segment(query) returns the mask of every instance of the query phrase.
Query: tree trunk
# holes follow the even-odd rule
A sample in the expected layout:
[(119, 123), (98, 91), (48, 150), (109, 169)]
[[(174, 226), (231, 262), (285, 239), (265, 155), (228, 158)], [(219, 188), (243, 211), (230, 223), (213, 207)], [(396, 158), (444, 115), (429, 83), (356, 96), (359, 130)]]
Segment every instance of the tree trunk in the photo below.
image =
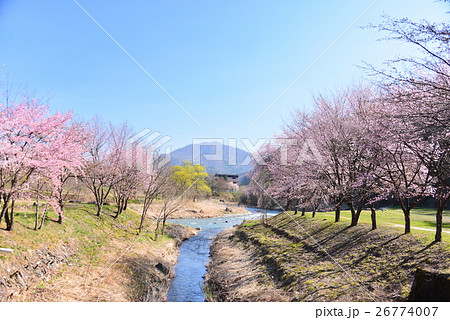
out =
[(405, 229), (404, 233), (407, 234), (411, 232), (411, 228), (410, 213), (410, 209), (405, 209), (407, 210), (403, 210), (405, 222)]
[(158, 239), (158, 233), (160, 221), (159, 217), (157, 220), (157, 223), (155, 229), (155, 241), (159, 240)]
[(99, 218), (102, 212), (103, 204), (103, 202), (99, 203), (97, 205), (97, 214), (96, 214)]
[(64, 204), (62, 200), (60, 198), (59, 203), (58, 221), (56, 221), (60, 224), (64, 223), (63, 222), (63, 216)]
[(287, 200), (286, 207), (286, 209), (284, 210), (289, 211), (292, 201), (293, 200)]
[(405, 229), (404, 234), (407, 234), (411, 232), (410, 217), (410, 212), (412, 208), (412, 207), (410, 204), (410, 200), (408, 199), (402, 198), (401, 196), (397, 196), (397, 200), (398, 200), (401, 207), (404, 215), (405, 225)]
[(34, 230), (38, 230), (39, 218), (39, 198), (38, 196), (36, 200), (35, 217), (35, 221)]
[[(6, 196), (3, 196), (3, 199), (2, 209), (0, 213), (0, 224), (1, 222), (3, 217), (5, 217), (5, 223), (6, 221), (6, 213), (8, 208), (9, 202), (8, 204), (8, 200)], [(1, 202), (2, 200), (0, 200), (0, 204)]]
[(377, 229), (376, 212), (375, 208), (371, 205), (370, 207), (371, 211), (371, 220), (372, 226), (371, 230), (373, 230)]
[(362, 201), (360, 201), (358, 205), (358, 207), (356, 211), (352, 203), (349, 203), (349, 205), (352, 215), (351, 226), (357, 226), (359, 219), (361, 213), (364, 206), (364, 202)]
[(60, 211), (58, 214), (58, 219), (57, 223), (62, 224), (63, 223), (63, 219), (62, 214)]
[(11, 209), (9, 215), (8, 213), (8, 209), (6, 212), (5, 220), (7, 224), (6, 230), (9, 231), (13, 230), (14, 220), (14, 206), (15, 202), (13, 199), (11, 202)]
[(348, 203), (349, 209), (350, 207), (351, 215), (351, 225), (349, 226), (355, 226), (357, 225), (356, 214), (353, 204), (354, 203)]
[(305, 216), (306, 210), (306, 208), (304, 207), (302, 208), (302, 212), (301, 216)]
[(123, 201), (125, 201), (121, 198), (119, 198), (119, 200), (117, 202), (117, 210), (115, 216), (114, 214), (114, 219), (117, 219), (122, 212), (123, 210)]
[(339, 222), (340, 220), (341, 209), (340, 205), (336, 205), (335, 208), (335, 222)]
[(294, 214), (295, 216), (298, 212), (298, 208), (296, 205)]
[(162, 223), (161, 234), (164, 235), (166, 222), (167, 217), (165, 216), (163, 219)]
[(61, 181), (61, 184), (59, 188), (58, 189), (58, 207), (59, 205), (58, 219), (57, 223), (62, 224), (63, 222), (64, 203), (64, 193), (63, 186), (65, 182), (66, 182), (68, 178), (64, 179), (64, 177)]
[(42, 216), (39, 227), (38, 226), (39, 231), (41, 229), (43, 225), (47, 214), (47, 210), (45, 210), (42, 215)]
[[(2, 210), (0, 212), (0, 226), (4, 215), (4, 206), (2, 206)], [(0, 197), (0, 205), (2, 204), (2, 200)]]
[(356, 222), (355, 226), (358, 223), (361, 213), (364, 207), (364, 202), (360, 202), (359, 205), (358, 210), (357, 208), (356, 218)]
[(139, 235), (142, 231), (145, 219), (147, 212), (144, 210), (141, 216), (141, 219), (139, 227), (138, 233)]
[(442, 240), (442, 218), (444, 209), (446, 205), (450, 198), (448, 198), (444, 200), (440, 199), (438, 201), (438, 206), (436, 214), (436, 227), (435, 238), (435, 242), (441, 242)]
[(313, 208), (312, 214), (312, 218), (314, 218), (316, 213), (316, 208)]
[(9, 227), (10, 223), (9, 210), (8, 206), (4, 212), (5, 221), (6, 225), (6, 229), (4, 229), (10, 231)]
[(441, 242), (442, 240), (442, 219), (443, 209), (441, 205), (438, 205), (438, 208), (436, 214), (436, 227), (435, 238), (435, 242)]

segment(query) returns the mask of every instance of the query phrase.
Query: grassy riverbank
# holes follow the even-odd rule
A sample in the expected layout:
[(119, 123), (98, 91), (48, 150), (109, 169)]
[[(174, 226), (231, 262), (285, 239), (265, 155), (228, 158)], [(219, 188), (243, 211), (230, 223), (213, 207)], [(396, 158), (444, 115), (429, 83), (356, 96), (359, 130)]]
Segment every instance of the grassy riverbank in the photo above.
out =
[(193, 234), (192, 230), (178, 226), (169, 226), (167, 234), (154, 241), (153, 220), (147, 220), (147, 231), (137, 237), (136, 232), (140, 215), (132, 210), (127, 210), (116, 219), (112, 218), (114, 207), (105, 206), (103, 215), (99, 217), (95, 216), (95, 206), (91, 204), (67, 204), (65, 214), (65, 222), (61, 225), (56, 222), (56, 215), (50, 213), (42, 229), (38, 231), (33, 230), (34, 216), (32, 212), (24, 209), (17, 211), (15, 218), (15, 229), (11, 232), (0, 230), (0, 247), (14, 248), (14, 253), (0, 255), (0, 301), (133, 301), (164, 300), (173, 273), (169, 269), (177, 262), (178, 246), (182, 240)]
[(215, 239), (211, 251), (212, 257), (209, 265), (205, 290), (210, 301), (405, 301), (411, 288), (414, 272), (419, 267), (447, 272), (450, 265), (450, 252), (446, 243), (432, 243), (426, 230), (413, 230), (413, 234), (406, 235), (392, 226), (382, 225), (376, 231), (370, 231), (370, 225), (363, 220), (359, 226), (350, 228), (346, 219), (338, 223), (333, 223), (327, 213), (318, 213), (315, 219), (289, 213), (284, 213), (269, 219), (266, 225), (253, 221), (246, 222), (238, 227), (224, 232)]

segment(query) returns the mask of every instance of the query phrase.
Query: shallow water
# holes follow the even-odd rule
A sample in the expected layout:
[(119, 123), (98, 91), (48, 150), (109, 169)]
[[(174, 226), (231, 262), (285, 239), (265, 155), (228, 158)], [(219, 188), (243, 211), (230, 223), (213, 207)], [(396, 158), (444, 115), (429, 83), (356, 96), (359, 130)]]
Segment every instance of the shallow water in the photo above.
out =
[(170, 219), (169, 222), (202, 229), (197, 234), (184, 242), (180, 247), (180, 251), (177, 263), (175, 267), (175, 277), (169, 290), (168, 294), (167, 301), (202, 302), (205, 298), (202, 290), (204, 277), (209, 259), (209, 250), (213, 237), (223, 230), (234, 225), (239, 224), (245, 220), (251, 220), (260, 218), (262, 212), (267, 212), (268, 216), (277, 215), (278, 211), (263, 210), (250, 208), (247, 208), (248, 214), (233, 215), (222, 217), (199, 219)]

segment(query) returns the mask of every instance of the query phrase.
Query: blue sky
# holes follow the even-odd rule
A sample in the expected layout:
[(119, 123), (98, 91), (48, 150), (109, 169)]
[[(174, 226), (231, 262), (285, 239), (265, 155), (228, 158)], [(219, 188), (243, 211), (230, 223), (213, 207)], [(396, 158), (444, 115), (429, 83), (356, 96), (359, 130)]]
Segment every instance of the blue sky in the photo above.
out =
[(417, 20), (448, 21), (449, 4), (430, 0), (380, 0), (309, 71), (304, 77), (253, 126), (252, 123), (354, 20), (372, 4), (375, 0), (343, 1), (326, 0), (310, 1), (134, 1), (78, 0), (80, 4), (199, 122), (198, 126), (71, 0), (50, 1), (0, 0), (0, 63), (5, 71), (13, 75), (17, 81), (43, 95), (51, 95), (50, 105), (53, 109), (72, 110), (86, 121), (96, 114), (115, 124), (126, 120), (137, 131), (147, 127), (173, 137), (173, 147), (179, 147), (191, 142), (193, 138), (246, 138), (255, 141), (259, 138), (269, 137), (278, 132), (294, 108), (309, 108), (312, 94), (350, 85), (364, 78), (364, 72), (356, 67), (363, 60), (378, 65), (388, 58), (410, 54), (411, 48), (399, 43), (379, 42), (380, 34), (359, 28), (370, 23), (379, 24), (383, 13), (397, 18), (406, 17)]

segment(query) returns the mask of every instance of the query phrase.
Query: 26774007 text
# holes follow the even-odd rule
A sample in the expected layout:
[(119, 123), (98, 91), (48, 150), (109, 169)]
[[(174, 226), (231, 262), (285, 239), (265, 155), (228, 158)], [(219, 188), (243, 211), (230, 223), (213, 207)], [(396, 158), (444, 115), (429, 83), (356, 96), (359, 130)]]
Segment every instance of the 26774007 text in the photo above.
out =
[(363, 315), (370, 315), (378, 317), (395, 317), (397, 316), (402, 317), (406, 316), (411, 317), (420, 317), (427, 316), (433, 317), (437, 315), (438, 307), (409, 307), (403, 306), (399, 307), (376, 307), (374, 311), (363, 311), (358, 308), (349, 307), (347, 311), (343, 308), (330, 308), (324, 307), (315, 309), (315, 318), (332, 317), (357, 318)]

